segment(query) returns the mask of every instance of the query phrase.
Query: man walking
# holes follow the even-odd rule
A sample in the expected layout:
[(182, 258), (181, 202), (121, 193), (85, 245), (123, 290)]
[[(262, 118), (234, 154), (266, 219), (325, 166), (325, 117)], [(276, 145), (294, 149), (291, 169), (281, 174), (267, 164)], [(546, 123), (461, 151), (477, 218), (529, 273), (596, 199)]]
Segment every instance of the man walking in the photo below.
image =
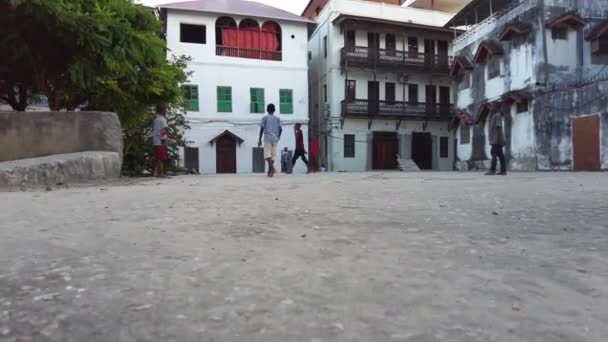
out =
[(168, 150), (167, 146), (168, 132), (168, 126), (166, 118), (162, 109), (157, 109), (155, 118), (153, 124), (153, 134), (154, 156), (155, 162), (153, 176), (158, 177), (166, 177), (165, 165), (164, 165), (168, 158)]
[(490, 119), (489, 134), (489, 141), (491, 145), (491, 170), (485, 175), (496, 175), (497, 159), (501, 160), (500, 161), (501, 170), (498, 175), (507, 175), (507, 169), (504, 155), (503, 151), (503, 147), (505, 143), (505, 138), (503, 128), (503, 115), (499, 110), (493, 113)]
[(262, 136), (264, 139), (264, 157), (268, 164), (268, 177), (273, 177), (276, 172), (274, 165), (274, 161), (276, 158), (276, 149), (282, 133), (282, 124), (280, 119), (275, 114), (276, 109), (274, 104), (269, 104), (267, 107), (268, 114), (263, 117), (260, 123), (260, 129), (258, 147), (262, 147)]
[(296, 143), (295, 152), (292, 161), (292, 165), (295, 166), (298, 158), (301, 158), (304, 163), (308, 169), (308, 172), (310, 172), (309, 165), (308, 161), (306, 157), (306, 152), (304, 142), (303, 132), (302, 132), (300, 123), (296, 123), (294, 127), (295, 131), (295, 137)]

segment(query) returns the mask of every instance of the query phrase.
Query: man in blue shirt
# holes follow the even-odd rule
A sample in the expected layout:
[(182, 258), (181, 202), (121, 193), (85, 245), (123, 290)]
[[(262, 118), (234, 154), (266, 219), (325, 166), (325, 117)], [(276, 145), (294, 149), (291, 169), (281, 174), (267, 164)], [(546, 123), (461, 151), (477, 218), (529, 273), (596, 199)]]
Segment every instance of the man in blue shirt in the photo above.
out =
[(276, 149), (282, 133), (282, 124), (280, 119), (275, 114), (276, 109), (274, 104), (269, 104), (267, 107), (268, 114), (263, 117), (260, 123), (260, 132), (259, 136), (258, 147), (262, 147), (262, 136), (264, 139), (264, 157), (268, 164), (268, 177), (273, 177), (276, 172), (274, 165), (274, 161), (276, 158)]

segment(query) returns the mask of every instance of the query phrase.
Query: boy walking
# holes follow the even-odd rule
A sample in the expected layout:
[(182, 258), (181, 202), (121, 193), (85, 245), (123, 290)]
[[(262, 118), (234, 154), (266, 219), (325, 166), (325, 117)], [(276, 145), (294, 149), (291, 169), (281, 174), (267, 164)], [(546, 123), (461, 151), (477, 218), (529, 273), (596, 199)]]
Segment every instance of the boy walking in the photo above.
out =
[[(303, 133), (301, 129), (301, 123), (296, 123), (294, 127), (295, 131), (295, 135), (296, 143), (295, 152), (292, 161), (292, 165), (295, 166), (297, 159), (300, 157), (308, 169), (309, 167), (308, 161), (306, 157), (306, 152), (304, 142)], [(310, 170), (307, 171), (310, 172)]]
[(274, 162), (276, 159), (276, 149), (282, 133), (282, 124), (280, 119), (275, 114), (276, 109), (274, 104), (269, 104), (267, 107), (268, 114), (263, 117), (260, 123), (260, 129), (258, 147), (262, 147), (262, 136), (264, 139), (264, 157), (268, 164), (268, 177), (273, 177), (277, 171), (274, 166)]
[(491, 170), (485, 175), (496, 175), (497, 159), (500, 161), (501, 171), (497, 175), (506, 175), (507, 171), (505, 157), (503, 152), (503, 148), (505, 143), (505, 138), (503, 130), (503, 116), (501, 112), (495, 112), (490, 119), (490, 124), (489, 128), (490, 132), (489, 135), (491, 147)]

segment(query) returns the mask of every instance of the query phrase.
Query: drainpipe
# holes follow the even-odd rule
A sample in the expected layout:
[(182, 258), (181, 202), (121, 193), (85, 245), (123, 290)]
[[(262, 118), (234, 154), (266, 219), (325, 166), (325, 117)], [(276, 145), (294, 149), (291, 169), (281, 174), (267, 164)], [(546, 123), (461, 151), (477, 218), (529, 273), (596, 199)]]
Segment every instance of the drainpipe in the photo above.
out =
[(545, 88), (548, 86), (548, 58), (547, 45), (546, 32), (545, 25), (546, 27), (545, 16), (545, 0), (539, 0), (540, 19), (539, 17), (541, 35), (542, 39), (543, 56), (544, 66), (542, 74), (544, 79), (542, 82)]

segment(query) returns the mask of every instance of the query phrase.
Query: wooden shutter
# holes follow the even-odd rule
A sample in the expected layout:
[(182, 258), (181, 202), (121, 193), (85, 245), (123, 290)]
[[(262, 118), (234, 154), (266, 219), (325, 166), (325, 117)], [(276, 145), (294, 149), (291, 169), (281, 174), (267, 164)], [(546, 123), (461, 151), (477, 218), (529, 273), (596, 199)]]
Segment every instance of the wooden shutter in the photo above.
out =
[(185, 85), (184, 87), (183, 85), (184, 97), (186, 99), (187, 105), (186, 103), (187, 108), (185, 108), (189, 111), (199, 111), (198, 87), (199, 86), (191, 85)]
[(231, 87), (217, 87), (217, 111), (220, 112), (232, 112), (232, 100)]
[(280, 113), (283, 114), (293, 114), (293, 91), (290, 89), (280, 89)]
[(250, 91), (251, 103), (251, 107), (250, 109), (251, 113), (264, 113), (264, 89), (260, 88), (251, 88)]

